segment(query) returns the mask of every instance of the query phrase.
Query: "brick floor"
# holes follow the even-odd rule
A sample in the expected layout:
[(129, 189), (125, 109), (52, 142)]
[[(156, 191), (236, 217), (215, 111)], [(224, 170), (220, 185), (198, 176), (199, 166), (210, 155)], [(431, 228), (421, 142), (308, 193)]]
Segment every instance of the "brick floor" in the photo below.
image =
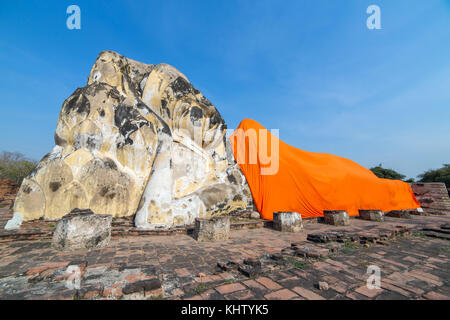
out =
[[(306, 234), (332, 230), (373, 233), (377, 230), (392, 230), (399, 226), (430, 225), (436, 226), (449, 222), (450, 216), (415, 216), (411, 219), (386, 218), (383, 224), (353, 219), (350, 227), (336, 227), (313, 223), (306, 223), (303, 233), (281, 233), (268, 228), (232, 230), (230, 240), (219, 243), (199, 243), (186, 234), (113, 238), (109, 247), (90, 251), (60, 252), (52, 249), (49, 240), (2, 242), (0, 246), (0, 299), (114, 299), (124, 298), (124, 291), (127, 285), (153, 278), (160, 279), (162, 288), (148, 292), (143, 289), (133, 293), (135, 299), (164, 297), (170, 299), (284, 299), (447, 299), (450, 295), (450, 244), (448, 240), (426, 237), (420, 234), (395, 237), (383, 244), (372, 243), (367, 247), (341, 243), (342, 248), (328, 256), (319, 259), (301, 258), (289, 254), (292, 243), (311, 246)], [(272, 261), (268, 256), (283, 251), (283, 263), (270, 263), (263, 273), (251, 279), (234, 270), (218, 272), (216, 266), (217, 262), (236, 261), (240, 263), (245, 258), (262, 258)], [(367, 268), (370, 264), (381, 268), (381, 290), (369, 290), (365, 285), (368, 277)], [(81, 289), (71, 289), (67, 287), (67, 275), (65, 271), (69, 265), (78, 265), (81, 271)], [(329, 283), (329, 290), (322, 291), (316, 286), (320, 280)]]

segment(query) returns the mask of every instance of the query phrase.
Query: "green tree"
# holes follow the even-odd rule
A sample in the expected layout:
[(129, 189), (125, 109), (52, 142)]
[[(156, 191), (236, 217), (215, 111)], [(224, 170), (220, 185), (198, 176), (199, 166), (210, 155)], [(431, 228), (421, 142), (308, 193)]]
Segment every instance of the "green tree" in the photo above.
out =
[(36, 167), (37, 163), (36, 161), (26, 158), (23, 154), (16, 152), (8, 152), (4, 151), (0, 153), (0, 179), (8, 179), (13, 181), (20, 185), (25, 177), (29, 175), (32, 170)]
[(447, 188), (450, 188), (450, 164), (444, 164), (442, 168), (429, 170), (419, 175), (420, 182), (443, 182), (445, 183)]
[(381, 164), (377, 166), (369, 169), (378, 177), (381, 178), (396, 180), (403, 180), (406, 176), (399, 173), (391, 169), (383, 168)]

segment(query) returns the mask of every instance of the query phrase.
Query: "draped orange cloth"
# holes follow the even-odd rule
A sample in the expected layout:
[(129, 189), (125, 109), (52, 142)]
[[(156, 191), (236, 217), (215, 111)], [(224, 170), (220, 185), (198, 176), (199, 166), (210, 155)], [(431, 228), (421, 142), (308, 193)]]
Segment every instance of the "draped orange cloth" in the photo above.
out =
[(273, 212), (284, 211), (294, 211), (299, 213), (304, 217), (318, 217), (323, 216), (323, 210), (346, 210), (350, 216), (358, 215), (358, 209), (374, 209), (386, 211), (421, 208), (408, 183), (397, 180), (381, 179), (374, 175), (371, 171), (348, 159), (329, 154), (309, 152), (291, 146), (283, 142), (257, 122), (253, 120), (245, 119), (230, 137), (234, 155), (249, 184), (255, 204), (262, 217), (269, 220), (273, 220)]

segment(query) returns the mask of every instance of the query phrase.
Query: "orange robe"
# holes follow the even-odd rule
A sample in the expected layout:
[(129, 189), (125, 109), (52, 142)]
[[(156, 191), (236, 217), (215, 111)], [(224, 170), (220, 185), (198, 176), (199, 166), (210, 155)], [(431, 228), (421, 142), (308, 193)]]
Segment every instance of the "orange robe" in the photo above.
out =
[[(413, 193), (409, 184), (398, 180), (391, 180), (379, 178), (369, 170), (348, 159), (329, 154), (309, 152), (291, 146), (281, 141), (256, 121), (245, 119), (230, 137), (234, 155), (249, 184), (255, 204), (262, 217), (269, 220), (273, 220), (273, 212), (284, 211), (294, 211), (299, 213), (304, 217), (318, 217), (323, 216), (323, 210), (346, 210), (350, 216), (358, 215), (358, 209), (375, 209), (385, 211), (421, 208)], [(266, 174), (261, 174), (262, 170), (267, 170)], [(278, 141), (279, 148), (275, 147)]]

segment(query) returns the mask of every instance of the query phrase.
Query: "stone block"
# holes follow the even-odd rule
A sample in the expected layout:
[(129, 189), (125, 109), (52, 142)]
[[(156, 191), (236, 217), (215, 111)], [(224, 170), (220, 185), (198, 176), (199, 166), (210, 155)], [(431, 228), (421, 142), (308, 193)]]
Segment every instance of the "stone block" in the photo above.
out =
[(206, 219), (196, 218), (195, 223), (194, 234), (194, 238), (198, 241), (221, 241), (228, 240), (230, 233), (230, 217), (214, 217), (210, 219)]
[(249, 265), (255, 267), (259, 267), (259, 269), (262, 265), (261, 266), (261, 261), (259, 259), (255, 258), (246, 258), (248, 259), (244, 259), (243, 263), (246, 265)]
[(21, 213), (14, 213), (12, 218), (9, 220), (7, 222), (4, 228), (6, 230), (15, 230), (19, 229), (22, 223), (23, 217)]
[(299, 247), (295, 247), (295, 255), (298, 256), (306, 258), (313, 258), (317, 259), (326, 256), (330, 253), (330, 250), (326, 248), (322, 248), (311, 246), (301, 246)]
[(346, 226), (350, 225), (350, 222), (348, 213), (344, 210), (325, 210), (323, 211), (324, 215), (324, 222), (327, 224), (338, 226)]
[(329, 289), (329, 286), (327, 282), (321, 281), (318, 284), (318, 289), (324, 291), (325, 291)]
[(238, 267), (238, 271), (244, 275), (250, 278), (253, 278), (257, 276), (261, 275), (262, 272), (261, 267), (257, 267), (249, 265), (243, 264), (245, 265), (241, 265)]
[(384, 220), (384, 215), (382, 211), (380, 210), (359, 210), (359, 215), (361, 219), (366, 220), (372, 221), (383, 222)]
[(140, 292), (149, 292), (161, 288), (161, 284), (160, 280), (155, 278), (156, 279), (152, 279), (142, 280), (127, 284), (123, 289), (122, 292), (125, 294), (130, 294)]
[(283, 232), (299, 232), (302, 230), (303, 226), (302, 222), (302, 218), (300, 214), (296, 212), (273, 212), (273, 229)]
[(68, 251), (72, 251), (82, 249), (100, 248), (105, 247), (109, 244), (111, 236), (111, 229), (112, 215), (98, 215), (89, 210), (79, 212), (70, 214), (59, 221), (56, 225), (52, 241), (52, 247), (59, 250)]
[(253, 219), (260, 219), (261, 217), (260, 218), (260, 213), (256, 211), (254, 211), (250, 213), (250, 218)]

